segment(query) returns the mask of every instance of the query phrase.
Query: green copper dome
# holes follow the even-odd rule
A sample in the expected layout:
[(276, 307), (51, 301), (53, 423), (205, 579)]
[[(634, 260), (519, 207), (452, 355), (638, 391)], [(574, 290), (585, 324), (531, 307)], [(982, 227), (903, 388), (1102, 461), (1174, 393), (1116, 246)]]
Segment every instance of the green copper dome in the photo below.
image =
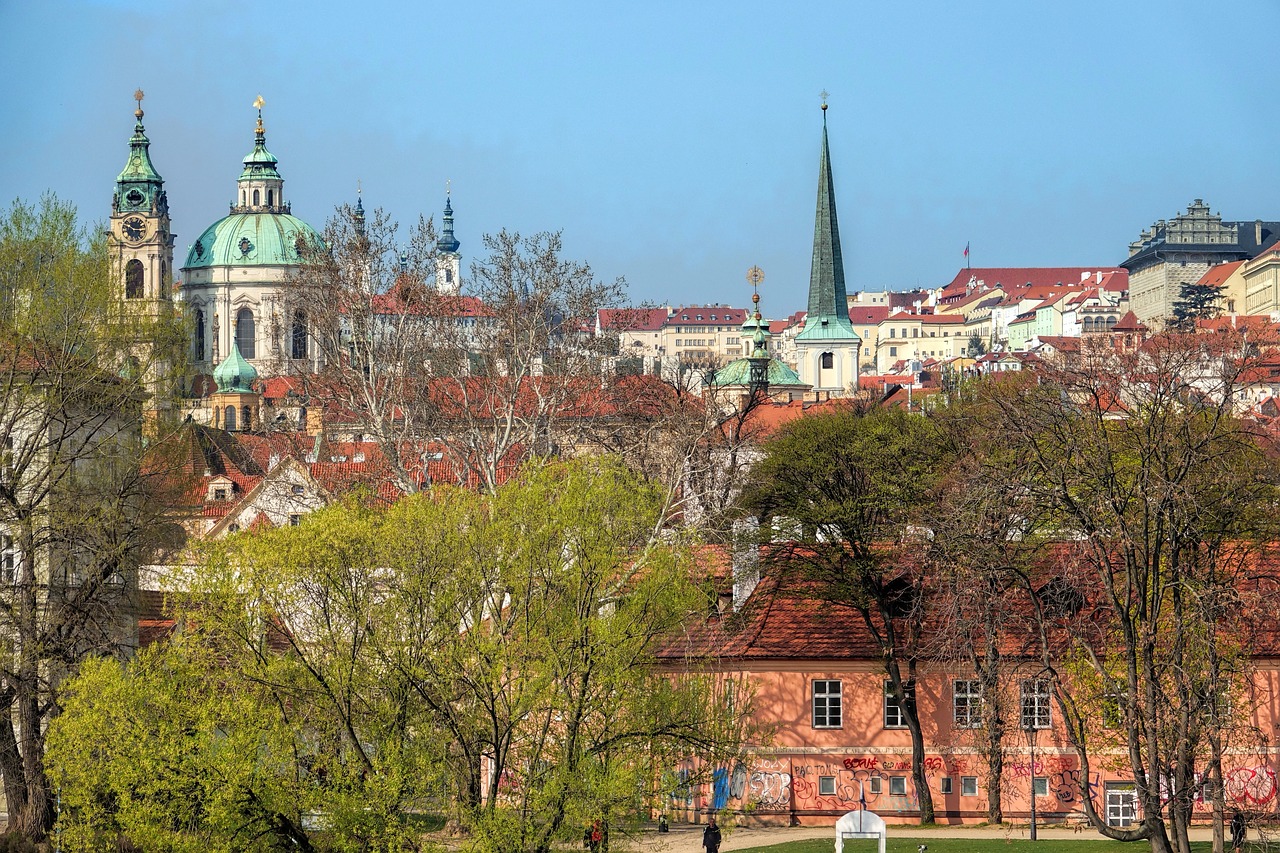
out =
[(321, 243), (321, 237), (309, 224), (287, 213), (269, 212), (241, 212), (232, 214), (210, 225), (191, 246), (184, 265), (185, 269), (204, 268), (214, 266), (254, 266), (295, 265), (301, 262), (300, 248)]
[[(750, 358), (739, 358), (729, 363), (715, 373), (710, 383), (713, 387), (748, 387), (750, 383)], [(776, 359), (770, 357), (767, 374), (769, 387), (779, 386), (783, 387), (796, 386), (807, 387), (794, 370)]]
[(252, 384), (258, 377), (256, 369), (246, 360), (242, 356), (236, 344), (233, 339), (230, 355), (215, 369), (213, 376), (219, 393), (252, 393)]

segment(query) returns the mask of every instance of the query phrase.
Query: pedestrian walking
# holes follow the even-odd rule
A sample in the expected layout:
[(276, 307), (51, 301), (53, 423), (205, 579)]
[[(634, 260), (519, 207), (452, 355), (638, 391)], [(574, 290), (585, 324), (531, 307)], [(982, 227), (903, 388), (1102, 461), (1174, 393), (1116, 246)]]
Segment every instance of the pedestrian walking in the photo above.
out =
[(715, 816), (712, 814), (703, 834), (702, 845), (705, 849), (706, 853), (719, 853), (722, 837), (721, 831), (717, 824)]
[(1230, 823), (1233, 849), (1237, 853), (1241, 850), (1245, 840), (1247, 831), (1245, 819), (1242, 813), (1237, 809), (1234, 813), (1233, 817)]

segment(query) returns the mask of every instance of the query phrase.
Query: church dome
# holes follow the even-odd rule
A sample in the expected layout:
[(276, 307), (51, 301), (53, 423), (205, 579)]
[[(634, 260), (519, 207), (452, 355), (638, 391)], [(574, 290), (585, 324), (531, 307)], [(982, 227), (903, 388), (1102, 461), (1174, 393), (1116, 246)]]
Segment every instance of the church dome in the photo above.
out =
[[(730, 362), (722, 368), (716, 371), (709, 384), (715, 387), (747, 387), (750, 383), (750, 374), (751, 358), (740, 358)], [(767, 380), (770, 387), (793, 387), (798, 386), (807, 387), (793, 369), (774, 358), (769, 358), (767, 372)]]
[(278, 171), (278, 159), (267, 150), (261, 111), (263, 102), (260, 96), (255, 102), (258, 112), (253, 149), (243, 160), (243, 170), (237, 181), (237, 201), (232, 203), (229, 215), (208, 227), (190, 247), (183, 269), (191, 270), (219, 266), (278, 266), (299, 264), (308, 245), (321, 245), (320, 235), (307, 223), (293, 216), (284, 195), (284, 182)]
[(252, 384), (258, 377), (256, 369), (242, 356), (238, 347), (233, 340), (231, 354), (215, 369), (213, 376), (219, 393), (252, 393)]
[(309, 224), (291, 214), (275, 212), (241, 212), (232, 214), (210, 225), (190, 247), (184, 268), (190, 269), (224, 265), (239, 266), (295, 265), (301, 262), (300, 250), (311, 244), (321, 244), (321, 237)]

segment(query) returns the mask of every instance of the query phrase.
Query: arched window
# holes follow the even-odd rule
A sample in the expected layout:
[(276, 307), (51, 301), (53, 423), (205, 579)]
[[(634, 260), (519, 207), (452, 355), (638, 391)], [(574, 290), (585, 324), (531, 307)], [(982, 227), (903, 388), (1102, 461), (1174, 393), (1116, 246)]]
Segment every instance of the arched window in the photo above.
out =
[(205, 325), (205, 315), (203, 309), (197, 307), (194, 317), (195, 323), (194, 346), (194, 361), (202, 361), (205, 359), (206, 336)]
[(128, 262), (125, 269), (125, 296), (129, 299), (138, 299), (143, 297), (144, 293), (143, 283), (144, 269), (141, 261), (134, 259)]
[(246, 203), (246, 194), (244, 190), (242, 190), (241, 193), (241, 204), (243, 207)]
[(446, 268), (445, 273), (445, 282), (451, 284), (453, 281), (453, 272), (451, 268)]
[(252, 412), (250, 407), (246, 405), (242, 408), (241, 429), (247, 431), (251, 429), (252, 423)]
[(239, 310), (237, 314), (235, 333), (235, 341), (242, 357), (249, 359), (256, 358), (255, 322), (252, 310), (246, 307)]
[(833, 363), (834, 361), (833, 354), (829, 352), (821, 353), (821, 369), (829, 369), (833, 368)]
[(255, 189), (253, 192), (253, 206), (260, 206), (260, 195), (259, 190)]
[(267, 206), (270, 207), (274, 205), (274, 191), (268, 188), (267, 195)]
[(234, 431), (236, 428), (236, 410), (234, 406), (227, 406), (224, 411), (225, 412), (224, 423), (224, 429), (228, 431)]
[(296, 310), (293, 316), (291, 335), (291, 358), (296, 359), (304, 359), (307, 355), (307, 340), (306, 317), (305, 312), (301, 310)]

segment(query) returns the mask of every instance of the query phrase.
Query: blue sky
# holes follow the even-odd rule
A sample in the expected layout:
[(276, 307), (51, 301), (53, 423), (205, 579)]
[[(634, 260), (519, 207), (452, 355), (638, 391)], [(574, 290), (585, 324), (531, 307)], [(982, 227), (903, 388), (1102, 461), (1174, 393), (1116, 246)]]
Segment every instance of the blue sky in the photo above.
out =
[(263, 94), (269, 147), (278, 158), (295, 213), (318, 227), (363, 183), (365, 206), (382, 206), (403, 222), (439, 212), (450, 179), (463, 255), (478, 252), (485, 232), (562, 230), (568, 255), (590, 262), (600, 277), (626, 276), (636, 303), (749, 302), (745, 271), (755, 263), (764, 269), (763, 308), (775, 318), (804, 306), (808, 282), (821, 121), (818, 92), (830, 91), (829, 127), (849, 289), (936, 287), (954, 277), (970, 242), (975, 266), (1114, 265), (1141, 230), (1201, 197), (1228, 219), (1280, 219), (1277, 111), (1271, 102), (1280, 2), (1105, 2), (643, 2), (248, 2), (0, 0), (0, 126), (0, 199), (35, 198), (49, 189), (77, 204), (84, 219), (105, 219), (132, 128), (133, 90), (142, 87), (154, 163), (166, 180), (180, 255), (207, 225), (226, 213), (242, 158), (251, 149), (255, 95)]

